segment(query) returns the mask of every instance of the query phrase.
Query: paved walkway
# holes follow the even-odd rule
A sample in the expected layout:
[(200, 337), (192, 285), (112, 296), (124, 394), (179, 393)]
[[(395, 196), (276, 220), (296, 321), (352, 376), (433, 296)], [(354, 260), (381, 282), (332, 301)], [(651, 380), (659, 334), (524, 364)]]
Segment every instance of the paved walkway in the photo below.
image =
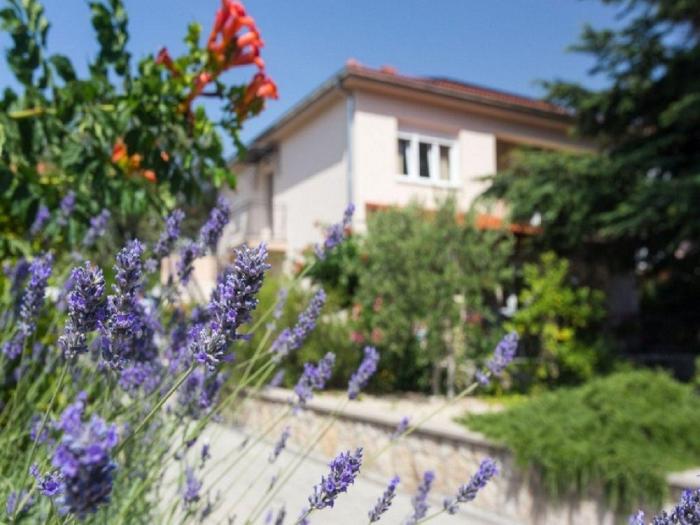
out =
[[(231, 466), (247, 436), (239, 430), (212, 424), (209, 433), (211, 457), (204, 470), (205, 478), (203, 493), (208, 492), (215, 501), (213, 511), (204, 522), (208, 524), (228, 524), (232, 518), (235, 525), (242, 525), (255, 507), (261, 495), (268, 490), (273, 475), (279, 475), (285, 467), (299, 458), (299, 451), (285, 450), (273, 466), (267, 459), (273, 444), (265, 441), (249, 445), (250, 450), (242, 460)], [(310, 518), (310, 524), (361, 525), (368, 523), (367, 513), (385, 489), (386, 480), (379, 480), (370, 476), (361, 475), (348, 492), (340, 496), (334, 508), (314, 512)], [(274, 496), (255, 523), (263, 524), (270, 509), (276, 514), (281, 506), (285, 506), (287, 513), (286, 525), (294, 524), (313, 487), (327, 471), (328, 458), (322, 458), (312, 454)], [(502, 525), (516, 525), (510, 522), (467, 507), (455, 516), (443, 514), (430, 521), (430, 524), (460, 525), (467, 524)], [(392, 506), (380, 523), (401, 525), (411, 512), (410, 495), (399, 491)], [(436, 494), (428, 514), (441, 507), (442, 495)], [(183, 521), (181, 515), (173, 519), (174, 524)], [(184, 522), (195, 523), (195, 518), (186, 518)]]

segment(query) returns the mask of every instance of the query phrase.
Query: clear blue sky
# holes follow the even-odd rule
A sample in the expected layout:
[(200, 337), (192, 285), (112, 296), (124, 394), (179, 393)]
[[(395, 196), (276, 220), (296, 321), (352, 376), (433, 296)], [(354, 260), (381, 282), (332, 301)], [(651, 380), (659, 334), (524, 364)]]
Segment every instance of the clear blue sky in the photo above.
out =
[[(247, 124), (243, 138), (248, 140), (338, 69), (351, 57), (368, 66), (392, 65), (404, 74), (450, 77), (532, 96), (542, 96), (542, 91), (534, 82), (538, 79), (566, 78), (595, 86), (597, 82), (587, 77), (590, 60), (580, 55), (566, 52), (566, 47), (576, 40), (585, 21), (597, 26), (613, 26), (615, 11), (595, 0), (248, 0), (245, 4), (258, 23), (266, 45), (263, 54), (269, 73), (279, 84), (280, 100), (271, 102), (263, 114)], [(136, 57), (155, 52), (164, 44), (175, 53), (183, 47), (181, 41), (189, 21), (199, 21), (207, 35), (219, 0), (125, 0), (130, 17), (131, 39), (129, 48)], [(97, 49), (89, 22), (89, 10), (84, 0), (43, 0), (52, 26), (49, 36), (50, 50), (67, 54), (81, 71)], [(7, 83), (6, 65), (0, 63), (0, 88)], [(1, 35), (0, 44), (6, 48), (7, 35)]]

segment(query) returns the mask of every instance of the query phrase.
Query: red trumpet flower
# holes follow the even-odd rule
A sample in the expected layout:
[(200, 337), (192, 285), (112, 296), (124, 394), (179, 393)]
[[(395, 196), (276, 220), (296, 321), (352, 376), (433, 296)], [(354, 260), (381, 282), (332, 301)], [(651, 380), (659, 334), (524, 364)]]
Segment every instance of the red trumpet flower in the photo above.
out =
[(166, 47), (163, 47), (156, 56), (155, 63), (162, 65), (167, 69), (175, 76), (179, 76), (180, 72), (175, 65)]
[(268, 77), (265, 73), (261, 72), (255, 75), (250, 83), (247, 87), (242, 99), (238, 105), (237, 112), (240, 119), (244, 118), (248, 113), (253, 105), (256, 101), (264, 101), (264, 99), (278, 99), (278, 94), (277, 87), (273, 80)]

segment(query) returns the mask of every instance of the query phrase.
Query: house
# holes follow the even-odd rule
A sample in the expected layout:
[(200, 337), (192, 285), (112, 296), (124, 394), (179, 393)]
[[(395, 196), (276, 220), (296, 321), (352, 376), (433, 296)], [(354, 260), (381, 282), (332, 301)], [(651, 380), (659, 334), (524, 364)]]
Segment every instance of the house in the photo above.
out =
[[(507, 162), (509, 152), (520, 146), (554, 149), (589, 150), (589, 145), (569, 135), (572, 119), (565, 109), (547, 102), (447, 79), (405, 76), (388, 67), (373, 70), (350, 60), (344, 67), (253, 140), (246, 157), (232, 165), (238, 176), (238, 187), (231, 197), (232, 219), (224, 241), (227, 246), (266, 241), (270, 250), (291, 259), (321, 239), (320, 226), (338, 222), (347, 203), (353, 202), (356, 206), (353, 229), (363, 231), (369, 213), (387, 206), (402, 206), (417, 198), (428, 209), (449, 194), (454, 195), (460, 208), (466, 210), (485, 187), (481, 177), (495, 172)], [(480, 218), (487, 224), (499, 223), (500, 216), (487, 215)]]

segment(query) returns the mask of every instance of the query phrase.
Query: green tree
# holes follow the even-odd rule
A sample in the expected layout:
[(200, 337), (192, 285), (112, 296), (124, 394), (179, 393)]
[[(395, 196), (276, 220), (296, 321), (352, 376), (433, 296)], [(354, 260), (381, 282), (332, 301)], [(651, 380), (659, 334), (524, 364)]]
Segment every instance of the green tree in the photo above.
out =
[[(259, 56), (261, 40), (248, 38), (242, 47), (237, 46), (240, 33), (220, 37), (221, 30), (214, 27), (206, 44), (200, 44), (200, 26), (191, 24), (185, 39), (187, 50), (181, 57), (171, 57), (164, 47), (157, 55), (146, 56), (135, 65), (128, 50), (128, 17), (121, 0), (104, 0), (88, 2), (99, 47), (86, 76), (80, 77), (67, 57), (48, 51), (49, 23), (38, 0), (4, 0), (6, 7), (0, 9), (0, 26), (12, 39), (6, 54), (7, 69), (14, 74), (18, 88), (6, 87), (0, 96), (0, 252), (3, 257), (32, 251), (29, 229), (41, 205), (55, 211), (62, 197), (72, 190), (78, 195), (72, 226), (54, 232), (54, 243), (77, 244), (89, 219), (103, 208), (110, 209), (117, 234), (127, 238), (138, 223), (153, 215), (160, 216), (175, 205), (194, 204), (223, 184), (233, 185), (236, 179), (225, 163), (220, 130), (238, 142), (238, 134), (245, 119), (261, 110), (265, 98), (277, 96), (272, 83), (264, 74)], [(219, 75), (232, 67), (249, 64), (259, 66), (251, 81), (227, 86)], [(221, 117), (213, 121), (196, 102), (203, 95), (221, 103)], [(257, 28), (250, 26), (250, 35), (257, 36)]]
[(574, 383), (589, 379), (606, 362), (606, 346), (597, 332), (605, 313), (603, 292), (583, 286), (574, 286), (571, 282), (569, 263), (550, 252), (541, 255), (538, 264), (526, 263), (523, 269), (524, 285), (519, 295), (520, 307), (507, 325), (509, 330), (515, 330), (521, 337), (520, 353), (526, 357), (525, 376), (534, 384), (551, 384)]
[(456, 213), (454, 201), (448, 200), (433, 214), (414, 204), (404, 209), (393, 209), (380, 212), (370, 218), (366, 239), (360, 250), (359, 279), (357, 297), (360, 308), (359, 318), (365, 340), (379, 346), (383, 352), (380, 376), (382, 383), (399, 389), (430, 388), (436, 394), (442, 390), (442, 374), (446, 371), (446, 390), (450, 394), (467, 374), (460, 374), (459, 365), (465, 365), (484, 355), (495, 338), (500, 335), (497, 322), (498, 308), (497, 294), (512, 275), (509, 264), (513, 246), (510, 233), (504, 230), (486, 231), (475, 228), (472, 215), (461, 217)]
[[(700, 149), (700, 18), (700, 0), (602, 0), (621, 10), (622, 27), (616, 30), (585, 28), (573, 50), (591, 55), (596, 62), (590, 73), (605, 80), (606, 88), (590, 89), (575, 83), (560, 81), (546, 83), (550, 99), (572, 110), (578, 135), (589, 139), (599, 153), (579, 155), (533, 152), (517, 155), (513, 168), (496, 174), (486, 196), (507, 200), (514, 221), (529, 221), (536, 213), (541, 217), (542, 233), (534, 241), (536, 249), (551, 249), (562, 255), (604, 266), (613, 273), (636, 273), (641, 279), (644, 314), (666, 320), (666, 333), (685, 334), (677, 340), (679, 347), (697, 345), (697, 308), (692, 307), (700, 287)], [(688, 318), (688, 312), (695, 312), (693, 320)]]

